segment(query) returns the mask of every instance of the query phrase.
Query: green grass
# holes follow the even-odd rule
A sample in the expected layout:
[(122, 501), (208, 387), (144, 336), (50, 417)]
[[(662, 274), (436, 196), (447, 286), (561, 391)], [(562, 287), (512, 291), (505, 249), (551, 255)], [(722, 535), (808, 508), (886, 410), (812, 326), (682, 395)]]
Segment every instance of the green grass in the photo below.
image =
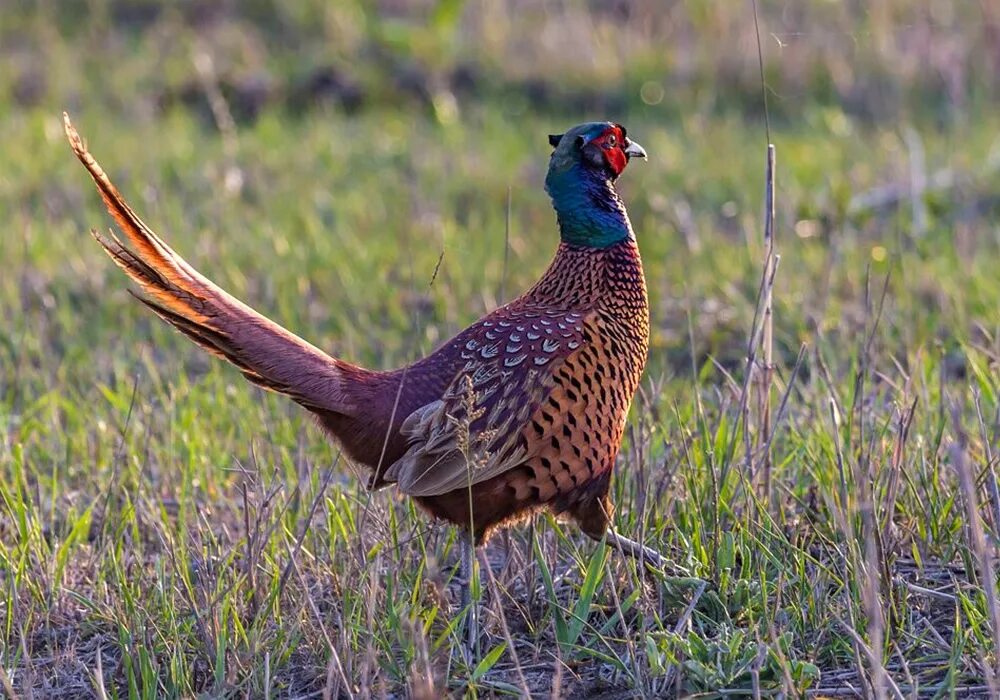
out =
[[(768, 494), (759, 487), (763, 440), (754, 388), (740, 401), (761, 276), (764, 133), (759, 119), (711, 100), (626, 101), (614, 115), (650, 153), (650, 162), (631, 166), (620, 184), (642, 247), (652, 303), (653, 348), (613, 483), (617, 528), (661, 550), (672, 563), (667, 575), (645, 571), (548, 517), (493, 539), (483, 575), (484, 637), (478, 659), (464, 660), (454, 575), (461, 541), (391, 490), (370, 494), (299, 408), (247, 385), (236, 371), (206, 357), (132, 301), (122, 276), (86, 233), (111, 223), (60, 133), (63, 106), (143, 218), (195, 266), (241, 299), (333, 354), (373, 367), (394, 367), (418, 357), (538, 278), (556, 244), (554, 218), (542, 189), (547, 134), (594, 115), (528, 108), (513, 115), (495, 94), (460, 102), (456, 119), (388, 100), (350, 115), (329, 106), (294, 114), (271, 104), (225, 138), (194, 109), (146, 110), (156, 62), (148, 39), (107, 49), (123, 60), (103, 78), (95, 71), (94, 34), (51, 36), (52, 84), (38, 105), (0, 104), (0, 221), (0, 646), (4, 688), (21, 696), (234, 697), (507, 695), (628, 696), (871, 692), (874, 697), (984, 695), (999, 661), (990, 598), (999, 526), (993, 494), (1000, 439), (1000, 227), (996, 224), (1000, 118), (971, 102), (942, 123), (937, 102), (892, 120), (859, 115), (811, 85), (782, 100), (770, 129), (778, 150), (778, 270), (774, 287), (775, 361), (773, 475)], [(914, 130), (930, 174), (950, 171), (954, 185), (910, 198)], [(902, 185), (901, 206), (858, 207), (857, 197), (887, 185)], [(638, 86), (659, 71), (634, 55), (628, 69)], [(391, 22), (377, 32), (393, 47)]]

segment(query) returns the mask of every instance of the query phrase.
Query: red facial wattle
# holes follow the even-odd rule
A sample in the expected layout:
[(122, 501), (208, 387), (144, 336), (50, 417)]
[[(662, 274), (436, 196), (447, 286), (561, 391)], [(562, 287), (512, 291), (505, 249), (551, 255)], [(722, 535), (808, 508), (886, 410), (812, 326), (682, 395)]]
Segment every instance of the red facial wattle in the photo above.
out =
[(626, 140), (622, 130), (617, 126), (611, 126), (598, 137), (593, 140), (593, 144), (600, 147), (605, 159), (606, 164), (616, 177), (620, 175), (628, 163), (628, 158), (624, 151)]

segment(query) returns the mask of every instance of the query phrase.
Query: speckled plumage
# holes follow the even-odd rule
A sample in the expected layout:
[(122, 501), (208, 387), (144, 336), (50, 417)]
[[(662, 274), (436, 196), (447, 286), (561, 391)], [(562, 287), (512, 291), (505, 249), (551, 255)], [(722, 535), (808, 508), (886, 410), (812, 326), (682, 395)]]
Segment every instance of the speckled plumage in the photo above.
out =
[[(414, 410), (401, 427), (410, 442), (407, 451), (392, 464), (383, 477), (417, 498), (434, 514), (457, 523), (469, 523), (467, 484), (472, 483), (474, 531), (481, 540), (498, 525), (543, 506), (584, 516), (597, 536), (603, 533), (602, 517), (591, 510), (609, 510), (604, 498), (623, 433), (628, 407), (644, 367), (648, 343), (648, 303), (638, 250), (633, 240), (627, 240), (600, 251), (561, 244), (552, 265), (534, 288), (463, 332), (432, 355), (408, 369), (406, 374), (441, 373), (452, 378), (441, 399)], [(486, 502), (503, 505), (496, 508), (479, 507)], [(456, 491), (456, 498), (440, 498)]]
[(483, 542), (496, 528), (542, 508), (571, 514), (589, 536), (601, 537), (607, 529), (612, 507), (606, 495), (629, 408), (646, 360), (649, 331), (647, 295), (638, 248), (613, 183), (632, 155), (644, 155), (618, 125), (591, 122), (552, 139), (554, 150), (546, 183), (557, 213), (562, 241), (549, 268), (531, 290), (467, 328), (426, 358), (399, 370), (378, 373), (328, 356), (235, 299), (192, 268), (139, 219), (85, 148), (67, 119), (67, 136), (132, 247), (97, 237), (111, 257), (146, 292), (145, 304), (199, 345), (236, 365), (254, 383), (290, 396), (313, 413), (355, 461), (372, 469), (371, 487), (395, 484), (436, 516), (470, 529), (474, 541)]

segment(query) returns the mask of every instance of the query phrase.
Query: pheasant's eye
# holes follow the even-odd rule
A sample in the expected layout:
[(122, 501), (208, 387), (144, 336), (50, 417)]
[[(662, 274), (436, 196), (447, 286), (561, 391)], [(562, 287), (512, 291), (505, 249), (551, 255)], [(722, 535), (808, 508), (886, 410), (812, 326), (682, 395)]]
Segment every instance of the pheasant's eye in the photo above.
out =
[(615, 147), (617, 142), (616, 135), (613, 133), (608, 136), (606, 141), (607, 145), (611, 148)]

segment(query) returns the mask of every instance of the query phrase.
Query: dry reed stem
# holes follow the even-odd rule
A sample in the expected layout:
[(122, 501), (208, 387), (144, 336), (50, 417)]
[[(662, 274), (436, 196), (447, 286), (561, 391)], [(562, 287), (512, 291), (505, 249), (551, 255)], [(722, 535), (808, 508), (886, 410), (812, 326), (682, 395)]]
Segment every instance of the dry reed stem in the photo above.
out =
[(764, 238), (765, 253), (764, 274), (768, 282), (764, 290), (763, 313), (762, 350), (763, 368), (758, 398), (761, 421), (759, 443), (766, 446), (763, 456), (761, 494), (770, 511), (772, 499), (772, 458), (770, 446), (771, 440), (771, 399), (774, 369), (773, 358), (773, 293), (774, 279), (777, 267), (777, 258), (774, 235), (775, 221), (775, 200), (776, 150), (774, 144), (768, 144), (766, 157)]

